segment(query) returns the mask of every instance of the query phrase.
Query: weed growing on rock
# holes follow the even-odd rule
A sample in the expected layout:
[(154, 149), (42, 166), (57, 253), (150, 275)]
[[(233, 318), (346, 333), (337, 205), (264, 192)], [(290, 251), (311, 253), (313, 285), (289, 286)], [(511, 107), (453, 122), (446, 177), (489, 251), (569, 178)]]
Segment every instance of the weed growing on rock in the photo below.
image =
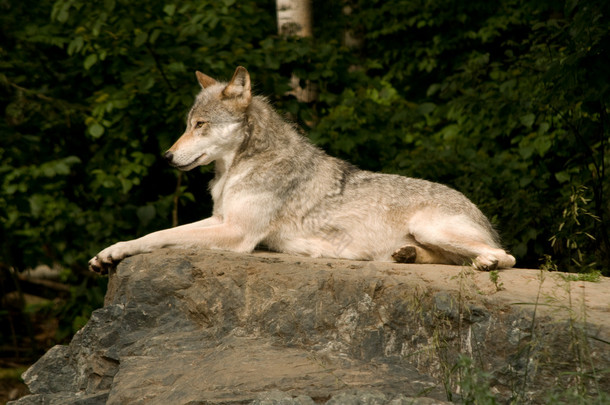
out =
[(497, 270), (493, 270), (489, 272), (489, 277), (491, 282), (495, 285), (496, 289), (497, 292), (502, 290), (504, 289), (503, 284), (503, 283), (499, 281), (500, 277), (499, 273)]
[(576, 273), (560, 273), (561, 278), (568, 282), (572, 281), (573, 282), (579, 281), (594, 282), (599, 282), (602, 276), (601, 272), (597, 270), (593, 270), (592, 272), (586, 273), (574, 274)]
[(457, 375), (459, 384), (457, 393), (461, 394), (461, 401), (463, 404), (484, 405), (494, 405), (498, 403), (497, 399), (490, 386), (491, 375), (476, 367), (472, 358), (460, 354), (456, 363), (453, 368), (453, 373)]
[[(560, 273), (550, 273), (546, 270), (540, 270), (537, 279), (537, 292), (533, 302), (519, 303), (514, 305), (527, 305), (532, 311), (516, 317), (514, 323), (514, 344), (518, 350), (507, 361), (507, 367), (489, 373), (485, 355), (477, 341), (477, 330), (486, 334), (487, 326), (472, 317), (473, 306), (468, 303), (472, 297), (469, 271), (462, 271), (454, 277), (460, 287), (455, 296), (436, 294), (437, 323), (432, 334), (430, 355), (436, 357), (431, 361), (437, 365), (438, 377), (450, 402), (456, 400), (466, 404), (494, 404), (498, 403), (523, 404), (529, 403), (610, 405), (610, 395), (603, 391), (602, 381), (607, 380), (610, 370), (603, 370), (596, 366), (596, 358), (606, 350), (610, 350), (610, 343), (597, 338), (587, 324), (586, 295), (586, 284), (578, 285), (578, 294), (574, 293), (574, 281), (600, 281), (599, 277), (589, 274), (570, 277)], [(499, 292), (503, 287), (499, 272), (490, 272), (490, 280)], [(544, 307), (551, 307), (553, 313), (566, 315), (553, 321), (546, 318)], [(552, 281), (556, 287), (550, 294), (544, 292), (543, 285)], [(555, 388), (544, 393), (538, 387), (542, 383)], [(546, 268), (553, 268), (552, 260), (547, 259)], [(553, 347), (564, 347), (563, 352), (552, 351)], [(504, 389), (501, 395), (499, 389), (502, 385)]]

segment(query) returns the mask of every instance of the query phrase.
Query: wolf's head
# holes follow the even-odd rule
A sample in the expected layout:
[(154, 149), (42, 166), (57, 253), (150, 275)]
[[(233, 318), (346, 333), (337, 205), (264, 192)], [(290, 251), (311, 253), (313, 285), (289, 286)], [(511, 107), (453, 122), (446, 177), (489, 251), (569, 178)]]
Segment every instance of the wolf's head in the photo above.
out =
[(242, 67), (238, 67), (229, 83), (221, 83), (210, 77), (200, 72), (195, 72), (202, 89), (188, 115), (186, 131), (164, 155), (170, 164), (178, 169), (187, 171), (201, 165), (206, 165), (218, 159), (231, 156), (238, 148), (244, 139), (245, 133), (246, 111), (252, 99), (250, 77), (246, 69)]

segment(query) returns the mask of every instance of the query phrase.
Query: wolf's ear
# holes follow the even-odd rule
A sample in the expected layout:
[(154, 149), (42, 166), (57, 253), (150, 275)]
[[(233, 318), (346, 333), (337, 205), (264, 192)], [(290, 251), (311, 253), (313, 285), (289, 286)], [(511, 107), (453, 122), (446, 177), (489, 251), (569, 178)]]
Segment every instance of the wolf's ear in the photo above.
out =
[(218, 82), (214, 79), (204, 74), (199, 71), (196, 71), (196, 74), (198, 81), (202, 88), (204, 88), (204, 89), (217, 83)]
[(231, 98), (237, 98), (246, 104), (249, 104), (251, 100), (251, 83), (249, 74), (247, 70), (243, 67), (240, 66), (236, 68), (233, 77), (222, 93), (224, 97)]

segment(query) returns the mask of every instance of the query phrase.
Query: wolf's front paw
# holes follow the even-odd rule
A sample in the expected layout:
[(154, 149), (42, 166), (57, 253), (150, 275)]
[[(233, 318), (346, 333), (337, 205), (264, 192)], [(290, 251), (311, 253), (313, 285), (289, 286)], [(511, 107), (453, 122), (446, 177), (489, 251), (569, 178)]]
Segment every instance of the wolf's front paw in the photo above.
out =
[(96, 256), (89, 260), (88, 264), (89, 270), (95, 272), (99, 274), (107, 274), (110, 266), (104, 264), (98, 257), (99, 256)]
[(119, 242), (103, 250), (89, 261), (89, 270), (102, 274), (105, 274), (119, 262), (126, 257), (129, 256), (129, 251), (127, 242)]

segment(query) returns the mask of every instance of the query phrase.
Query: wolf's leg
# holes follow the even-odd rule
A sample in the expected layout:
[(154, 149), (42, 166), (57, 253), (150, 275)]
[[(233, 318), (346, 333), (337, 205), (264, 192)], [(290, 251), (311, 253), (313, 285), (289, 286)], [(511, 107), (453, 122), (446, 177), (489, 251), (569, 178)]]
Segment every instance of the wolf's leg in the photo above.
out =
[(432, 263), (441, 264), (450, 264), (451, 262), (441, 255), (434, 251), (421, 246), (417, 246), (412, 244), (408, 244), (398, 249), (392, 254), (392, 258), (398, 263), (405, 263), (434, 264)]
[(473, 265), (476, 269), (486, 271), (494, 270), (497, 268), (511, 268), (515, 265), (516, 261), (514, 257), (501, 249), (497, 249), (489, 248), (494, 250), (490, 251), (477, 256), (473, 261)]
[(412, 237), (421, 245), (445, 253), (447, 257), (452, 257), (455, 264), (459, 264), (460, 257), (466, 262), (471, 262), (474, 267), (479, 270), (492, 270), (496, 268), (506, 268), (513, 267), (516, 259), (497, 246), (491, 233), (472, 221), (465, 215), (448, 216), (444, 215), (432, 215), (428, 212), (413, 216), (409, 226)]
[[(458, 233), (444, 232), (442, 236), (433, 240), (429, 240), (423, 243), (431, 244), (455, 257), (462, 257), (464, 262), (471, 262), (472, 266), (478, 270), (485, 271), (495, 270), (497, 268), (509, 268), (514, 266), (515, 262), (514, 257), (508, 254), (503, 250), (492, 245), (481, 241), (477, 238), (470, 239), (467, 235), (463, 235)], [(457, 259), (454, 264), (462, 264)]]
[(243, 227), (236, 226), (229, 223), (223, 223), (220, 218), (212, 217), (205, 220), (169, 229), (154, 232), (137, 239), (115, 243), (98, 253), (89, 263), (90, 269), (97, 272), (104, 273), (110, 268), (126, 257), (138, 254), (151, 252), (157, 249), (166, 247), (175, 248), (189, 248), (196, 247), (228, 250), (245, 252), (253, 250), (260, 238), (259, 233), (252, 230), (248, 235)]
[(240, 228), (226, 224), (221, 224), (202, 227), (195, 227), (190, 225), (158, 231), (130, 241), (118, 242), (106, 248), (97, 254), (89, 263), (90, 270), (103, 273), (126, 257), (142, 253), (147, 253), (162, 248), (191, 248), (195, 247), (232, 250), (245, 252), (250, 251), (255, 247), (256, 243), (249, 240)]
[[(138, 247), (136, 243), (139, 239), (129, 241), (119, 242), (103, 250), (97, 255), (89, 261), (89, 266), (90, 270), (101, 273), (106, 273), (109, 267), (111, 267), (127, 256), (150, 251), (147, 249), (142, 249), (142, 246)], [(166, 230), (174, 233), (184, 231), (188, 229), (202, 228), (221, 224), (223, 219), (213, 216), (203, 220), (188, 224), (183, 225)]]

